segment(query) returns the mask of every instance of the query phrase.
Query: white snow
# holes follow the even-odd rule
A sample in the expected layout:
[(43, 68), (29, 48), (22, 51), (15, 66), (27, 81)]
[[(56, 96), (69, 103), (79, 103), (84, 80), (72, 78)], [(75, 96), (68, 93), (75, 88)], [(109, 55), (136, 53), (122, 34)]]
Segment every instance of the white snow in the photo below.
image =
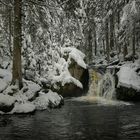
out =
[(70, 62), (70, 59), (72, 59), (80, 66), (85, 69), (86, 69), (87, 66), (86, 65), (84, 61), (85, 55), (85, 54), (78, 50), (78, 49), (70, 47), (66, 47), (61, 49), (63, 55), (66, 55), (68, 53), (69, 54), (69, 58), (68, 58)]
[(0, 69), (0, 92), (4, 90), (8, 85), (12, 78), (11, 74), (8, 70), (2, 69)]
[(2, 92), (7, 86), (7, 84), (4, 80), (0, 79), (0, 92)]
[(138, 12), (136, 6), (136, 2), (137, 1), (133, 0), (131, 4), (131, 13), (133, 14), (137, 14)]
[(23, 93), (26, 97), (27, 95), (28, 100), (32, 98), (33, 96), (34, 98), (34, 96), (41, 88), (39, 85), (31, 81), (24, 80), (26, 84), (25, 88), (29, 89), (27, 90), (28, 91)]
[(118, 86), (122, 86), (135, 89), (135, 90), (140, 91), (140, 75), (138, 75), (138, 73), (136, 71), (137, 68), (140, 68), (140, 62), (138, 61), (134, 63), (132, 63), (124, 64), (120, 69), (119, 73), (118, 71), (118, 75), (119, 81)]
[(43, 33), (43, 31), (42, 27), (39, 27), (37, 31), (37, 33), (40, 37)]
[(11, 94), (18, 89), (18, 86), (16, 85), (11, 85), (7, 86), (7, 88), (3, 91), (3, 95), (4, 93), (6, 95)]
[(61, 62), (56, 65), (56, 67), (58, 70), (60, 74), (58, 75), (52, 75), (54, 74), (50, 75), (52, 80), (52, 84), (59, 83), (60, 82), (62, 86), (63, 86), (68, 83), (73, 83), (79, 87), (82, 88), (83, 87), (80, 81), (79, 81), (73, 77), (71, 75), (68, 69), (67, 62), (64, 60), (63, 62), (65, 63), (61, 63)]
[(58, 106), (60, 103), (62, 99), (62, 97), (55, 92), (53, 92), (50, 90), (47, 94), (43, 92), (41, 92), (39, 98), (38, 96), (34, 102), (35, 105), (38, 110), (43, 110), (48, 108), (49, 104), (49, 103), (53, 103), (53, 105)]
[(31, 104), (33, 103), (27, 102), (25, 103), (16, 103), (14, 108), (13, 109), (10, 113), (10, 114), (17, 113), (29, 113), (35, 111), (35, 105)]
[(13, 103), (14, 105), (14, 103), (16, 99), (14, 97), (7, 95), (0, 94), (0, 105), (11, 106)]
[(130, 11), (130, 7), (128, 3), (123, 9), (123, 14), (121, 18), (121, 23), (123, 26), (124, 22), (126, 22), (126, 21), (128, 17), (128, 11)]
[(124, 26), (127, 22), (128, 24), (128, 21), (134, 20), (132, 19), (134, 18), (137, 13), (138, 15), (138, 7), (136, 5), (136, 1), (134, 0), (132, 1), (127, 4), (126, 5), (123, 9), (123, 14), (121, 18), (121, 24), (123, 25), (124, 23)]

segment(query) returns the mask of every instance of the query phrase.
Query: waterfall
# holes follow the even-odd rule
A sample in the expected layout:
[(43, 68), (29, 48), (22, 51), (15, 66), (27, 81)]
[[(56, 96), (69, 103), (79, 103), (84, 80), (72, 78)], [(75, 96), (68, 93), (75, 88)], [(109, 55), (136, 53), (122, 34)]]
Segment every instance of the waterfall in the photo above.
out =
[(110, 74), (112, 73), (107, 72), (107, 73), (100, 77), (100, 80), (99, 78), (96, 82), (96, 80), (92, 80), (90, 85), (89, 90), (88, 96), (102, 97), (106, 99), (110, 100), (115, 98), (115, 82), (114, 77)]
[(108, 71), (107, 71), (104, 73), (100, 71), (100, 72), (93, 70), (91, 70), (90, 73), (90, 83), (88, 94), (85, 96), (78, 97), (71, 100), (83, 102), (97, 103), (99, 105), (116, 105), (114, 106), (119, 105), (133, 105), (131, 104), (127, 102), (126, 102), (115, 100), (116, 95), (115, 90), (115, 79), (113, 75), (114, 75), (114, 72)]

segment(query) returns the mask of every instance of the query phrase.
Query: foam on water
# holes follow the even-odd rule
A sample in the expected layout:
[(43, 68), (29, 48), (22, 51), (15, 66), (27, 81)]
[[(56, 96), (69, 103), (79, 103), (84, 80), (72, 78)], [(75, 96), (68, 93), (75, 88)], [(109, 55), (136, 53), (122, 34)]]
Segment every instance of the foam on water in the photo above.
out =
[(102, 97), (92, 96), (93, 97), (89, 96), (83, 96), (81, 97), (74, 98), (70, 99), (73, 101), (84, 102), (94, 103), (98, 105), (108, 106), (112, 105), (110, 106), (114, 106), (129, 105), (133, 105), (132, 103), (116, 100), (109, 100)]
[(73, 101), (84, 102), (96, 103), (95, 104), (103, 106), (108, 106), (109, 105), (114, 106), (129, 105), (133, 105), (132, 103), (116, 100), (109, 100), (102, 97), (92, 96), (83, 96), (81, 97), (74, 98), (70, 99)]

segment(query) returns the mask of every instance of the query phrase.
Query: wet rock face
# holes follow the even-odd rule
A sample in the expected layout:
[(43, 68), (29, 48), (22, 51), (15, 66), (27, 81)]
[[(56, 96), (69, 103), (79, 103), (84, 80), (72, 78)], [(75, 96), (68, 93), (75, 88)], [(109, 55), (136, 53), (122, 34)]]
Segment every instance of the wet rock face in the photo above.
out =
[(135, 89), (124, 87), (121, 86), (117, 88), (116, 91), (117, 94), (116, 95), (117, 99), (127, 101), (140, 101), (140, 91), (136, 91)]

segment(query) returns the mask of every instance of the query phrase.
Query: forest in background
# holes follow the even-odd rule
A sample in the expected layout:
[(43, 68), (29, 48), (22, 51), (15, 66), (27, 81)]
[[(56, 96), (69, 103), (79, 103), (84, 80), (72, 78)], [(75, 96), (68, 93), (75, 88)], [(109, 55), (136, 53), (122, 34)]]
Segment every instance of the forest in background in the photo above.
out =
[[(27, 70), (35, 72), (40, 75), (44, 75), (44, 72), (49, 71), (49, 67), (53, 67), (53, 62), (56, 62), (58, 59), (55, 53), (60, 53), (59, 51), (61, 47), (69, 46), (77, 48), (86, 54), (86, 59), (87, 63), (99, 62), (104, 63), (104, 62), (108, 63), (115, 60), (133, 60), (138, 57), (136, 52), (139, 52), (140, 39), (140, 4), (139, 0), (34, 0), (26, 0), (22, 2), (21, 0), (6, 0), (8, 1), (0, 0), (0, 8), (0, 47), (1, 67), (8, 67), (16, 51), (21, 52), (22, 56), (23, 75), (26, 76), (26, 72)], [(20, 56), (17, 56), (17, 52), (15, 58), (17, 58), (15, 63), (20, 61)], [(21, 48), (21, 50), (14, 49), (18, 44)], [(18, 12), (18, 6), (21, 11)], [(2, 64), (5, 62), (6, 60), (6, 64)], [(16, 3), (14, 6), (14, 2)]]

